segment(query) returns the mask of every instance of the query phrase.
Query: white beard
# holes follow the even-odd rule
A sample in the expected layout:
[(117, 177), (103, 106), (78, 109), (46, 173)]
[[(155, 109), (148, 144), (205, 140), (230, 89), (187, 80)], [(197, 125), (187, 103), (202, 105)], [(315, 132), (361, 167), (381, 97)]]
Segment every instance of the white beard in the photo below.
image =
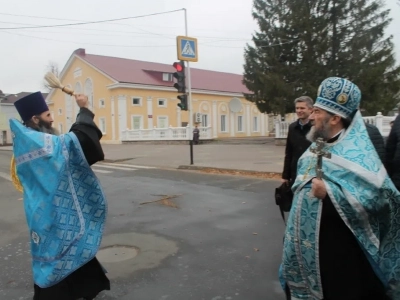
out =
[(326, 141), (330, 138), (329, 135), (329, 125), (325, 124), (323, 124), (322, 128), (318, 129), (315, 128), (315, 126), (312, 126), (309, 132), (307, 133), (306, 138), (311, 142), (315, 142), (318, 138), (322, 138), (325, 142)]
[(307, 133), (306, 138), (308, 141), (313, 142), (315, 141), (314, 137), (315, 133), (315, 126), (312, 126), (309, 132)]

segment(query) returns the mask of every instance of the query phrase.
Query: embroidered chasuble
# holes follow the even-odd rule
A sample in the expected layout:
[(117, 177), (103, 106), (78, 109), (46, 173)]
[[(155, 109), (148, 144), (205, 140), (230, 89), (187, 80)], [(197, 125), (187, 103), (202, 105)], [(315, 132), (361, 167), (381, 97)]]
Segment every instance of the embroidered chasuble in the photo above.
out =
[[(369, 137), (361, 115), (358, 111), (347, 129), (334, 143), (326, 144), (324, 151), (331, 152), (331, 158), (323, 158), (323, 180), (333, 207), (355, 238), (372, 271), (383, 285), (391, 299), (400, 299), (400, 194), (397, 190), (388, 176)], [(298, 167), (298, 175), (292, 188), (294, 193), (293, 205), (288, 220), (285, 236), (282, 263), (280, 270), (281, 285), (289, 284), (293, 300), (302, 299), (323, 299), (324, 293), (322, 284), (319, 251), (322, 207), (327, 204), (311, 195), (311, 180), (317, 176), (315, 168), (317, 161), (317, 156), (308, 149), (299, 160)]]
[(86, 160), (76, 135), (72, 132), (58, 136), (42, 133), (25, 127), (18, 120), (10, 120), (10, 127), (12, 132), (16, 171), (23, 188), (23, 196), (25, 212), (30, 235), (33, 276), (35, 284), (42, 288), (50, 287), (58, 283), (94, 258), (101, 243), (107, 211), (107, 205), (104, 193), (98, 180)]

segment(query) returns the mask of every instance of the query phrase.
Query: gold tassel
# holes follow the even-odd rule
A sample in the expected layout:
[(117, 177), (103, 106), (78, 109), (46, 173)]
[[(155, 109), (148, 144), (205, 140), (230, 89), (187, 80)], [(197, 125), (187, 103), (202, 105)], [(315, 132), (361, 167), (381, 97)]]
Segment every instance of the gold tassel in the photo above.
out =
[(15, 159), (13, 154), (11, 161), (11, 165), (10, 170), (12, 182), (14, 186), (18, 191), (23, 192), (23, 188), (18, 177), (17, 173)]

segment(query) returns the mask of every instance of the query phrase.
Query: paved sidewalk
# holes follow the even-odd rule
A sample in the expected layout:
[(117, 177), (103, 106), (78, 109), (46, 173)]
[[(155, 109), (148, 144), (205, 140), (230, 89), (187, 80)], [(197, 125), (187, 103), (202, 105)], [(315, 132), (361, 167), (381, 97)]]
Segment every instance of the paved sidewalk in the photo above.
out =
[[(147, 144), (132, 144), (112, 145), (104, 144), (105, 159), (110, 162), (118, 162), (126, 164), (132, 164), (165, 168), (188, 168), (199, 169), (204, 168), (241, 170), (253, 172), (282, 173), (285, 147), (281, 146), (275, 146), (272, 139), (268, 139), (265, 143), (247, 144), (202, 144), (193, 146), (194, 160), (194, 164), (190, 167), (190, 149), (189, 145), (169, 145), (159, 144), (155, 145)], [(0, 147), (0, 150), (12, 150), (12, 147)]]
[[(283, 167), (284, 153), (285, 147), (275, 145), (271, 143), (265, 144), (247, 144), (239, 145), (209, 144), (193, 145), (194, 166), (216, 168), (243, 170), (262, 172), (281, 172)], [(190, 149), (189, 145), (153, 145), (127, 144), (125, 145), (104, 145), (106, 159), (114, 161), (119, 161), (123, 160), (127, 163), (170, 168), (176, 168), (190, 165)]]

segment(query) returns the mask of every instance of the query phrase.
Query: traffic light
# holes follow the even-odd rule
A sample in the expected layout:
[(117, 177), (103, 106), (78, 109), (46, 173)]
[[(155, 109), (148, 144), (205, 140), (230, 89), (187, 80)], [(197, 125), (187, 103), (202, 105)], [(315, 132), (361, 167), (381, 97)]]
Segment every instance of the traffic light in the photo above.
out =
[(182, 95), (178, 95), (177, 97), (180, 101), (181, 102), (176, 105), (182, 109), (180, 110), (188, 110), (188, 101), (186, 91), (186, 86), (185, 81), (186, 83), (185, 70), (185, 65), (184, 61), (181, 61), (173, 63), (173, 67), (177, 70), (173, 74), (174, 78), (176, 78), (176, 83), (174, 83), (174, 87), (176, 88), (179, 93), (185, 93)]
[(177, 106), (181, 108), (181, 110), (187, 111), (188, 109), (188, 105), (187, 96), (186, 94), (182, 94), (184, 95), (180, 95), (176, 97), (180, 100), (181, 103), (178, 103)]
[(186, 87), (185, 80), (186, 82), (185, 73), (185, 65), (183, 61), (179, 61), (181, 62), (175, 62), (173, 65), (176, 70), (177, 71), (173, 73), (174, 78), (178, 79), (174, 86), (180, 93), (185, 93), (186, 91)]

